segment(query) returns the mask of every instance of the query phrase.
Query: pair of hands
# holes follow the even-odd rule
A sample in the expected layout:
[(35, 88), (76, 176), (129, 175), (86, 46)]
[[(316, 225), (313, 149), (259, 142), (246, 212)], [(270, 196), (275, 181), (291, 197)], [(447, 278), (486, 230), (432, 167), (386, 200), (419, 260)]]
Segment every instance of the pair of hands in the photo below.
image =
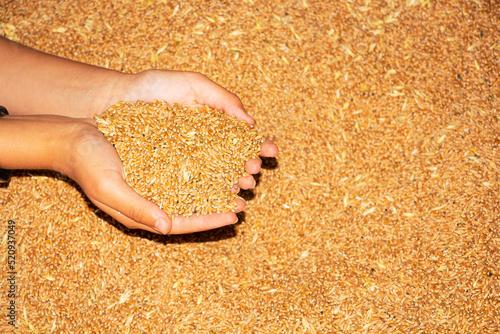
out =
[[(238, 198), (236, 212), (185, 217), (181, 216), (170, 217), (154, 203), (145, 199), (135, 192), (125, 181), (122, 163), (116, 151), (100, 132), (91, 118), (93, 114), (104, 112), (107, 107), (119, 101), (148, 101), (159, 100), (191, 106), (201, 106), (206, 105), (223, 111), (228, 114), (251, 124), (255, 123), (254, 119), (245, 111), (239, 98), (200, 73), (157, 70), (149, 70), (133, 75), (125, 75), (112, 85), (109, 94), (109, 100), (101, 103), (93, 103), (84, 118), (73, 119), (71, 130), (68, 134), (69, 153), (55, 159), (53, 168), (67, 175), (76, 181), (94, 204), (115, 219), (131, 229), (141, 229), (164, 234), (175, 234), (188, 233), (212, 229), (235, 223), (237, 219), (236, 213), (244, 209), (246, 203)], [(261, 156), (274, 158), (278, 153), (278, 147), (268, 139), (261, 146)], [(241, 189), (249, 189), (255, 186), (255, 179), (251, 176), (239, 178), (234, 191)], [(244, 167), (249, 174), (257, 174), (261, 167), (261, 159), (250, 159)]]
[[(155, 204), (138, 195), (125, 181), (122, 163), (114, 148), (97, 129), (92, 117), (120, 101), (148, 101), (159, 100), (191, 106), (207, 105), (252, 124), (254, 120), (245, 111), (238, 97), (199, 73), (157, 70), (150, 70), (135, 74), (126, 74), (66, 59), (35, 50), (0, 37), (0, 103), (5, 106), (11, 115), (3, 117), (0, 122), (0, 142), (9, 144), (0, 146), (0, 167), (10, 169), (51, 169), (64, 173), (76, 181), (95, 205), (126, 226), (133, 229), (142, 229), (165, 234), (187, 233), (211, 229), (234, 223), (237, 219), (235, 212), (188, 217), (170, 217)], [(261, 146), (261, 155), (269, 157), (277, 156), (277, 146), (267, 140)], [(245, 170), (251, 174), (257, 173), (261, 166), (261, 159), (252, 159), (246, 163)], [(250, 176), (239, 180), (235, 188), (249, 189), (255, 185), (254, 179)], [(236, 212), (244, 210), (245, 202), (239, 199)]]

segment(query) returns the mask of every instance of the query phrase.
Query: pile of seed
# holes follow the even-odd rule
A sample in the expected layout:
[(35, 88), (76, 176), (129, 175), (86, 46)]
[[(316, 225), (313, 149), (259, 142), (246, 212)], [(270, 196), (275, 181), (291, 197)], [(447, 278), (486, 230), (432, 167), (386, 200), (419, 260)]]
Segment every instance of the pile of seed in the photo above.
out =
[[(500, 8), (497, 0), (305, 0), (177, 1), (155, 0), (68, 0), (46, 1), (0, 1), (0, 33), (37, 49), (71, 59), (130, 73), (152, 68), (199, 71), (238, 95), (259, 125), (259, 131), (280, 148), (278, 160), (264, 159), (257, 187), (243, 195), (248, 202), (238, 224), (216, 230), (179, 236), (163, 236), (139, 230), (128, 230), (91, 204), (75, 183), (58, 174), (34, 171), (15, 171), (8, 188), (0, 188), (0, 271), (8, 272), (8, 219), (16, 220), (18, 333), (315, 333), (368, 334), (433, 333), (500, 333)], [(4, 275), (0, 284), (0, 310), (7, 310), (8, 283)], [(1, 318), (0, 333), (10, 333), (13, 329)]]
[(172, 217), (177, 215), (206, 214), (217, 212), (226, 212), (236, 209), (236, 193), (231, 191), (240, 177), (249, 175), (244, 170), (245, 164), (249, 159), (258, 157), (263, 137), (249, 124), (223, 112), (209, 107), (189, 107), (157, 101), (153, 102), (123, 102), (115, 104), (102, 114), (94, 116), (99, 129), (114, 146), (123, 162), (127, 182), (140, 194), (146, 198), (155, 202)]

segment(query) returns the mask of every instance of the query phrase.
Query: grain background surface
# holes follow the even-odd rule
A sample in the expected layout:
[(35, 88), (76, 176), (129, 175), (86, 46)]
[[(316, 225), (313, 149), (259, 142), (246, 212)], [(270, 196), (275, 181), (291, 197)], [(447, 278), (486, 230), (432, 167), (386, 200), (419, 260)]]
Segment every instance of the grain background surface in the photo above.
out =
[[(499, 136), (500, 6), (497, 0), (277, 1), (61, 1), (2, 1), (0, 5), (0, 34), (32, 47), (75, 60), (129, 72), (158, 68), (199, 71), (238, 94), (249, 112), (257, 119), (259, 130), (274, 140), (281, 150), (277, 161), (267, 161), (256, 189), (245, 194), (249, 203), (237, 226), (185, 236), (162, 236), (126, 230), (89, 204), (72, 180), (50, 172), (16, 171), (8, 188), (0, 188), (1, 270), (5, 273), (7, 220), (12, 219), (17, 223), (19, 333), (463, 333), (495, 333), (500, 331)], [(0, 287), (0, 313), (5, 314), (7, 285), (4, 278)], [(10, 329), (2, 317), (0, 330)]]

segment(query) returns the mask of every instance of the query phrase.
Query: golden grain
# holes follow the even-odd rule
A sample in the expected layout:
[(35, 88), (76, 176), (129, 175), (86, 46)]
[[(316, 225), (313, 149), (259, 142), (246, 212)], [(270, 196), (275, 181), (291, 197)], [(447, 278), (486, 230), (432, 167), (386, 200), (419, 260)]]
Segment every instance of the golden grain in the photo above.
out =
[(137, 103), (121, 102), (114, 105), (102, 114), (93, 116), (99, 129), (116, 149), (125, 167), (126, 180), (139, 194), (156, 203), (172, 217), (180, 214), (187, 216), (193, 214), (235, 211), (237, 203), (233, 200), (238, 196), (230, 190), (244, 174), (245, 163), (250, 159), (258, 157), (263, 138), (252, 126), (220, 111), (207, 107), (189, 107), (157, 101), (148, 103), (139, 101)]
[[(196, 235), (167, 237), (125, 230), (89, 203), (70, 179), (49, 172), (15, 172), (8, 188), (0, 188), (1, 222), (13, 219), (19, 223), (19, 332), (58, 333), (127, 333), (437, 333), (500, 333), (499, 267), (497, 262), (500, 247), (499, 100), (500, 55), (498, 9), (494, 1), (442, 0), (338, 1), (277, 1), (245, 0), (233, 2), (185, 1), (0, 1), (0, 34), (47, 52), (129, 73), (151, 68), (200, 71), (237, 94), (258, 122), (258, 128), (280, 146), (279, 162), (266, 159), (255, 191), (244, 193), (248, 206), (239, 226)], [(184, 144), (174, 150), (179, 156), (188, 148), (207, 159), (228, 153), (202, 149), (208, 144), (194, 141), (187, 128)], [(185, 170), (174, 182), (192, 181), (201, 166), (185, 158), (165, 171), (169, 173)], [(1, 265), (6, 269), (5, 227), (0, 232)], [(161, 175), (151, 175), (151, 184), (172, 182)], [(106, 310), (128, 293), (128, 299)], [(6, 296), (0, 298), (0, 307), (5, 307)], [(181, 196), (191, 198), (190, 187)], [(199, 182), (212, 182), (202, 174)], [(214, 172), (218, 164), (206, 164)], [(137, 122), (147, 123), (139, 114)]]

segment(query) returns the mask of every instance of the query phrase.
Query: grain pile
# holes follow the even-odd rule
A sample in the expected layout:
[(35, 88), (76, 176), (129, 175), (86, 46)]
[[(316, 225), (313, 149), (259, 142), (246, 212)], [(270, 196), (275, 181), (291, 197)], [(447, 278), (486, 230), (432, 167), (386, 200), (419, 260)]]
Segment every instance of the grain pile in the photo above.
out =
[(136, 103), (128, 102), (119, 103), (111, 107), (103, 114), (94, 116), (99, 129), (114, 146), (123, 162), (127, 182), (142, 196), (156, 203), (171, 217), (179, 215), (206, 214), (236, 210), (236, 203), (234, 199), (238, 197), (231, 189), (235, 186), (239, 178), (250, 175), (243, 170), (247, 161), (258, 156), (263, 139), (253, 127), (245, 122), (208, 107), (200, 108), (193, 108), (156, 101), (149, 103), (140, 101)]
[[(223, 2), (200, 1), (19, 1), (0, 2), (0, 33), (35, 48), (80, 61), (131, 73), (150, 68), (200, 71), (239, 95), (264, 135), (274, 140), (280, 148), (279, 160), (266, 160), (255, 190), (241, 194), (249, 201), (238, 225), (210, 232), (183, 236), (158, 236), (144, 232), (128, 231), (88, 203), (73, 182), (58, 174), (28, 171), (16, 172), (8, 188), (0, 190), (2, 269), (6, 268), (6, 232), (8, 218), (16, 221), (18, 241), (19, 332), (56, 333), (77, 332), (174, 333), (500, 333), (500, 202), (500, 131), (499, 108), (500, 10), (497, 1), (461, 0), (266, 1), (250, 0)], [(3, 284), (0, 291), (0, 309), (5, 310), (7, 286)]]

